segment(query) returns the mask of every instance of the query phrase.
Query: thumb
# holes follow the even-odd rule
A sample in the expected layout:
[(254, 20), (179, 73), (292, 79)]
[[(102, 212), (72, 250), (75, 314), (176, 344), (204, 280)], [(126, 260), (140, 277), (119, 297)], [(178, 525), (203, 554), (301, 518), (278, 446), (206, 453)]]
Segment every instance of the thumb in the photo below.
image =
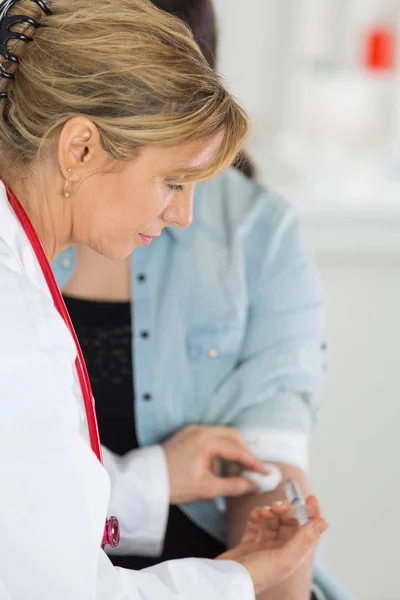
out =
[(312, 520), (300, 528), (291, 539), (280, 551), (282, 563), (282, 567), (285, 572), (283, 576), (288, 576), (300, 566), (310, 554), (312, 554), (319, 542), (322, 534), (328, 529), (329, 525), (324, 519), (319, 518)]

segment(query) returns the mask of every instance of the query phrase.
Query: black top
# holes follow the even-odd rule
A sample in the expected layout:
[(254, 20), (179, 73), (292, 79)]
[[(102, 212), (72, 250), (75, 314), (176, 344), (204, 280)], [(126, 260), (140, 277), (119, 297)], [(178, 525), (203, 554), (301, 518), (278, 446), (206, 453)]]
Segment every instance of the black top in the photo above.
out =
[[(101, 443), (118, 455), (124, 455), (129, 451), (138, 447), (135, 424), (133, 380), (131, 310), (130, 302), (96, 302), (64, 297), (69, 312), (84, 354), (96, 402), (96, 407)], [(225, 546), (198, 527), (176, 506), (171, 506), (170, 510), (163, 554), (159, 557), (121, 556), (111, 556), (114, 565), (134, 569), (141, 569), (163, 561), (177, 558), (194, 557), (213, 558), (225, 550)]]

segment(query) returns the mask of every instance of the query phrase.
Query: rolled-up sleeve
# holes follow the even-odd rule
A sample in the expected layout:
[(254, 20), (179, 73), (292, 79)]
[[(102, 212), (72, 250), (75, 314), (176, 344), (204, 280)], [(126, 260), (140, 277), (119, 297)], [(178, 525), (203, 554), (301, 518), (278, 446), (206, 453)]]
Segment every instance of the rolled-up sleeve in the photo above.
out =
[(264, 211), (261, 201), (250, 235), (243, 245), (247, 268), (249, 304), (246, 332), (236, 368), (215, 392), (210, 400), (206, 414), (207, 423), (227, 423), (239, 428), (253, 451), (263, 460), (276, 460), (307, 468), (307, 449), (309, 436), (317, 417), (319, 392), (323, 383), (327, 357), (322, 289), (314, 260), (306, 242), (298, 217), (291, 207), (277, 196), (273, 213)]

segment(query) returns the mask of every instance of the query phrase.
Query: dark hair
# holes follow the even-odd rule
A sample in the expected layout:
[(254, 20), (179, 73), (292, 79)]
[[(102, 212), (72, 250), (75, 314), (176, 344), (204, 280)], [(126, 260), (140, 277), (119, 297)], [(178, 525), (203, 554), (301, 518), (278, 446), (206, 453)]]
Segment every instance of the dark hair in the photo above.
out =
[[(195, 39), (207, 61), (213, 69), (215, 69), (217, 56), (218, 36), (217, 23), (215, 11), (212, 0), (152, 0), (153, 4), (161, 9), (178, 17), (186, 23), (192, 31)], [(255, 177), (255, 167), (252, 161), (246, 153), (242, 151), (238, 156), (233, 164), (234, 167), (246, 175), (250, 179)]]
[(218, 37), (216, 16), (212, 0), (152, 0), (153, 3), (161, 9), (178, 17), (186, 23), (192, 31), (195, 39), (207, 61), (214, 70), (216, 63), (217, 44)]

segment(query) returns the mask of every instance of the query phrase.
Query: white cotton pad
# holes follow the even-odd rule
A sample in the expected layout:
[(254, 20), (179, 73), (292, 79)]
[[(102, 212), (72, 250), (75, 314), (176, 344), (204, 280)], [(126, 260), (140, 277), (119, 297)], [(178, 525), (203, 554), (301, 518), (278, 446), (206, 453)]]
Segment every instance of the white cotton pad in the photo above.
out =
[(249, 479), (257, 485), (259, 494), (271, 492), (277, 489), (279, 485), (282, 481), (282, 474), (279, 468), (272, 464), (268, 463), (264, 463), (265, 468), (268, 470), (268, 474), (264, 475), (250, 471), (242, 471), (241, 475)]

